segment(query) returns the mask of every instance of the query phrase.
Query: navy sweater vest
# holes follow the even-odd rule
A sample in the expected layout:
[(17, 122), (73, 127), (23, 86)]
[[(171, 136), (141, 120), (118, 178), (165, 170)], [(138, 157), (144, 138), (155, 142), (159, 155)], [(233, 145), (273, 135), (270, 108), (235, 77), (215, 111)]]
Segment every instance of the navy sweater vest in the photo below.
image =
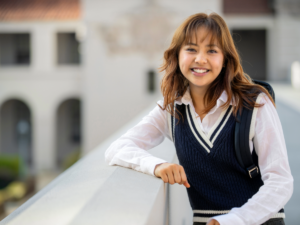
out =
[[(186, 173), (188, 181), (191, 186), (187, 190), (190, 203), (194, 213), (194, 221), (201, 222), (207, 222), (210, 217), (227, 213), (234, 207), (240, 207), (248, 201), (259, 189), (263, 184), (260, 174), (256, 178), (251, 179), (244, 168), (240, 166), (236, 158), (234, 148), (234, 138), (235, 118), (232, 114), (232, 106), (223, 111), (216, 123), (212, 128), (208, 135), (204, 134), (197, 123), (195, 115), (188, 105), (183, 104), (175, 106), (183, 116), (179, 121), (171, 116), (172, 135), (175, 145), (178, 158)], [(273, 217), (284, 217), (283, 209)]]

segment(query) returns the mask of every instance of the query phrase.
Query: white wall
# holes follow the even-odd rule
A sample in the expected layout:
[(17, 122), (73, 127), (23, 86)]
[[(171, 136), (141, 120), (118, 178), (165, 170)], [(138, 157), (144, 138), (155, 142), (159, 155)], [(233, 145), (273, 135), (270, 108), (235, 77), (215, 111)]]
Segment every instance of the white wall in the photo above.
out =
[(5, 66), (0, 67), (0, 107), (7, 100), (14, 98), (20, 99), (25, 102), (31, 111), (32, 121), (33, 150), (34, 164), (38, 172), (42, 170), (55, 169), (55, 130), (56, 112), (57, 108), (61, 102), (69, 98), (81, 98), (81, 80), (82, 74), (80, 66), (56, 66), (56, 31), (75, 31), (79, 26), (79, 21), (67, 22), (36, 22), (0, 22), (0, 32), (29, 32), (31, 39), (31, 64), (28, 66)]
[(276, 30), (276, 36), (278, 45), (274, 46), (274, 48), (277, 48), (278, 56), (278, 69), (277, 67), (278, 73), (276, 74), (278, 79), (290, 80), (290, 70), (291, 64), (295, 61), (300, 61), (300, 46), (299, 42), (300, 38), (300, 21), (299, 17), (294, 17), (286, 15), (280, 15), (276, 20), (277, 29)]
[[(155, 94), (151, 94), (147, 93), (147, 71), (150, 69), (156, 69), (161, 65), (164, 51), (168, 46), (173, 33), (178, 25), (191, 14), (198, 12), (214, 11), (220, 13), (221, 11), (221, 0), (209, 1), (198, 1), (192, 0), (183, 2), (166, 0), (162, 1), (142, 1), (138, 0), (124, 1), (103, 1), (83, 0), (83, 16), (87, 29), (87, 34), (82, 46), (84, 54), (83, 101), (84, 107), (83, 118), (84, 148), (87, 153), (96, 146), (104, 139), (109, 136), (112, 132), (132, 118), (139, 112), (149, 104), (154, 102), (157, 97), (161, 96), (160, 91), (159, 81), (157, 81), (157, 90)], [(155, 23), (155, 18), (161, 18), (156, 24)], [(147, 48), (147, 44), (153, 46), (153, 48)], [(139, 47), (137, 43), (143, 43)], [(136, 30), (138, 26), (141, 30)], [(153, 38), (149, 38), (152, 34)]]

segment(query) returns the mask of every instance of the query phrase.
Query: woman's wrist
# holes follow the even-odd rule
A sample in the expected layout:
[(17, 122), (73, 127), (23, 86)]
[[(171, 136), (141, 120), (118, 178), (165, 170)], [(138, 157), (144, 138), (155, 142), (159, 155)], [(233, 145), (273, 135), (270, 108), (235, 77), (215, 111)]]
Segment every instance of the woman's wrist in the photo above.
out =
[(154, 176), (158, 177), (155, 173), (156, 170), (159, 165), (163, 164), (164, 163), (160, 163), (156, 165), (153, 172)]

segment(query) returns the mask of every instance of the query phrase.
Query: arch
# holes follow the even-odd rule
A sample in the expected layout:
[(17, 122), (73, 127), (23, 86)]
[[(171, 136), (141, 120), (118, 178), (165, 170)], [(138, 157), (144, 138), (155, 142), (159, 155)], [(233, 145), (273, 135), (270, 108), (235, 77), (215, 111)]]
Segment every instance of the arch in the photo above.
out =
[(81, 101), (81, 96), (79, 94), (72, 92), (68, 93), (65, 93), (60, 96), (55, 100), (54, 105), (54, 109), (57, 114), (57, 112), (58, 108), (62, 105), (61, 104), (69, 100), (76, 100)]
[(15, 94), (17, 93), (11, 94), (11, 93), (9, 94), (4, 94), (0, 100), (0, 110), (4, 104), (8, 101), (13, 100), (17, 100), (22, 102), (30, 109), (31, 113), (32, 116), (33, 114), (32, 105), (33, 105), (31, 101), (28, 99), (23, 97), (25, 96), (19, 93)]
[(0, 154), (9, 154), (20, 155), (24, 162), (27, 169), (32, 170), (33, 166), (32, 147), (32, 120), (31, 111), (27, 104), (23, 100), (12, 98), (2, 102), (0, 106)]
[(57, 108), (56, 113), (56, 163), (58, 168), (62, 169), (66, 167), (66, 162), (75, 155), (81, 153), (81, 101), (77, 98), (71, 98), (65, 100), (61, 102)]

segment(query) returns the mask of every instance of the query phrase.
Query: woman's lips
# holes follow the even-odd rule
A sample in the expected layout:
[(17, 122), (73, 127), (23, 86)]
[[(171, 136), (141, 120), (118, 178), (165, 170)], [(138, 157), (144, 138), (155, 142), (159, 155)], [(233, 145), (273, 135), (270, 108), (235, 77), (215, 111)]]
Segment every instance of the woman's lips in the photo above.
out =
[(209, 71), (210, 70), (206, 70), (206, 72), (200, 72), (205, 70), (200, 70), (202, 71), (199, 70), (191, 69), (191, 72), (196, 76), (202, 76), (206, 75)]

